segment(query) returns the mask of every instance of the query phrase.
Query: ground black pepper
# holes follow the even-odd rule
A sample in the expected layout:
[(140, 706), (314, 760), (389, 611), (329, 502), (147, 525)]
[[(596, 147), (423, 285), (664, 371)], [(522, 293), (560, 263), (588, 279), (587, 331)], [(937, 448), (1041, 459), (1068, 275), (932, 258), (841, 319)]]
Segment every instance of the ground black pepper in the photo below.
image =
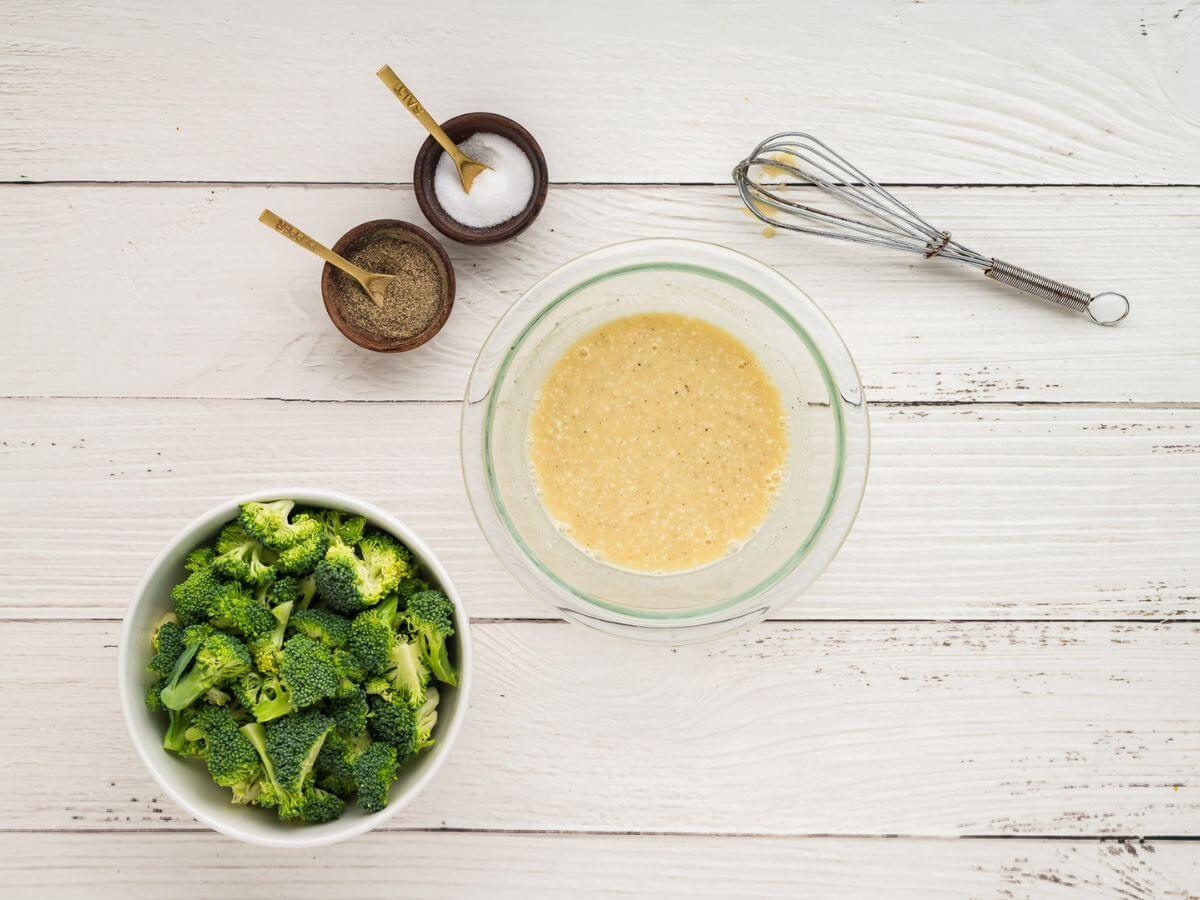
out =
[(425, 246), (387, 232), (369, 235), (359, 244), (348, 248), (342, 255), (351, 262), (373, 273), (396, 275), (385, 294), (383, 306), (377, 306), (353, 278), (339, 270), (334, 273), (335, 294), (338, 305), (351, 325), (364, 333), (390, 340), (403, 340), (420, 334), (436, 320), (444, 302), (444, 276), (432, 253)]

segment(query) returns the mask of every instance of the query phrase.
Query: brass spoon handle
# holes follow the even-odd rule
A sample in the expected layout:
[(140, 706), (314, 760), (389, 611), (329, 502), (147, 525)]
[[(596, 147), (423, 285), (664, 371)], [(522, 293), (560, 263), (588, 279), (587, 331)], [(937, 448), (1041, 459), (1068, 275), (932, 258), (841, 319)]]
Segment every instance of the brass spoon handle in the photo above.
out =
[(260, 216), (259, 221), (351, 276), (359, 283), (377, 305), (381, 302), (367, 286), (372, 274), (350, 262), (335, 252), (309, 236), (268, 209), (264, 209)]
[(380, 79), (402, 103), (454, 161), (460, 169), (464, 163), (471, 161), (457, 146), (388, 65), (384, 65), (376, 74)]

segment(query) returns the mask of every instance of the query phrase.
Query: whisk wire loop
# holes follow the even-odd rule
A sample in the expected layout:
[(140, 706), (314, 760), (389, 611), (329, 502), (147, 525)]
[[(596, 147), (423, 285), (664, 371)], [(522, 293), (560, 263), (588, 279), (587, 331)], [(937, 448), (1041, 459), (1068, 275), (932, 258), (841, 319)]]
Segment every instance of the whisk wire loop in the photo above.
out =
[[(819, 139), (803, 132), (780, 132), (759, 143), (747, 158), (736, 164), (732, 174), (743, 202), (755, 217), (774, 227), (855, 243), (873, 245), (957, 261), (981, 269), (988, 277), (1091, 317), (1097, 324), (1112, 325), (1128, 316), (1129, 304), (1124, 295), (1108, 292), (1094, 295), (1014, 265), (987, 257), (952, 239), (950, 232), (937, 229), (882, 186)], [(811, 205), (796, 196), (787, 176), (798, 179), (867, 214), (871, 220), (866, 221)], [(1107, 316), (1099, 316), (1092, 302), (1102, 297), (1116, 297), (1125, 304)], [(756, 175), (778, 172), (786, 176), (781, 182), (766, 182)]]

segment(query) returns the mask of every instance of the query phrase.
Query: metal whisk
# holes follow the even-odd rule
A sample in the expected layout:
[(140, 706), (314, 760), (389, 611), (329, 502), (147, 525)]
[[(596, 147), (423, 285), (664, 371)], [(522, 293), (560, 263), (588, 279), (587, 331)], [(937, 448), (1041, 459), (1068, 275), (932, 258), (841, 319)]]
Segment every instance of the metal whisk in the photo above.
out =
[[(949, 232), (936, 229), (879, 184), (815, 137), (800, 132), (783, 132), (763, 140), (733, 171), (733, 178), (748, 209), (763, 222), (784, 229), (854, 242), (882, 246), (919, 254), (927, 258), (945, 257), (979, 268), (987, 277), (1088, 316), (1095, 324), (1111, 326), (1126, 318), (1130, 309), (1128, 298), (1114, 291), (1092, 294), (998, 259), (986, 257), (952, 239)], [(811, 183), (866, 213), (876, 221), (864, 221), (813, 207), (783, 195), (751, 178), (750, 169), (756, 166), (768, 167)]]

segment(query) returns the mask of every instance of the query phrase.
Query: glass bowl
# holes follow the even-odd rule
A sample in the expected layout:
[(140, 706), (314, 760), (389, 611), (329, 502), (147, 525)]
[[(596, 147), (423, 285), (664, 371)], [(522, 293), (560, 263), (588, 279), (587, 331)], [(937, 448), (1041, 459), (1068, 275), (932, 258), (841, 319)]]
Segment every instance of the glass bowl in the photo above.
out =
[[(607, 633), (655, 643), (681, 643), (712, 638), (762, 620), (807, 589), (834, 556), (852, 527), (865, 489), (869, 452), (868, 416), (861, 383), (851, 355), (830, 322), (805, 293), (773, 269), (748, 256), (717, 245), (681, 239), (649, 239), (612, 245), (575, 258), (534, 285), (506, 312), (484, 344), (469, 377), (462, 416), (461, 447), (465, 484), (474, 512), (492, 549), (527, 591), (563, 617)], [(702, 567), (672, 574), (639, 573), (603, 563), (570, 541), (541, 505), (527, 458), (529, 418), (539, 390), (551, 367), (580, 336), (610, 319), (648, 312), (680, 313), (705, 319), (729, 331), (755, 352), (779, 388), (786, 408), (790, 441), (789, 473), (764, 524), (738, 551)]]

